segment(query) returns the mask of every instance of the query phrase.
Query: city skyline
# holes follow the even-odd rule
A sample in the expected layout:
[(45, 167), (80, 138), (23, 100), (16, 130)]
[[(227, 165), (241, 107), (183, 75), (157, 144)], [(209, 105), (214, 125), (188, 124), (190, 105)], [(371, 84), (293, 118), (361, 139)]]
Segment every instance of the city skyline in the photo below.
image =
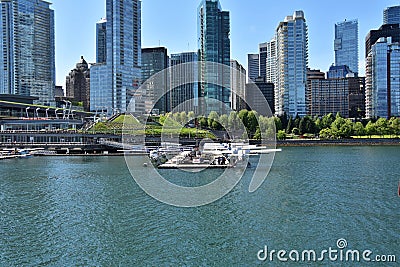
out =
[[(231, 17), (231, 58), (237, 60), (243, 65), (247, 67), (247, 53), (258, 53), (258, 44), (269, 41), (282, 17), (292, 13), (296, 10), (303, 10), (309, 27), (309, 50), (310, 54), (309, 63), (310, 68), (319, 69), (326, 72), (334, 61), (334, 53), (333, 44), (335, 23), (348, 19), (359, 19), (359, 41), (360, 75), (364, 75), (365, 69), (365, 38), (370, 29), (379, 29), (383, 22), (383, 10), (390, 6), (399, 5), (399, 1), (382, 1), (370, 3), (366, 5), (361, 1), (346, 2), (341, 0), (334, 3), (326, 3), (322, 6), (314, 2), (296, 3), (285, 0), (273, 5), (257, 0), (251, 1), (255, 5), (228, 0), (220, 0), (224, 10), (230, 11)], [(65, 77), (82, 54), (90, 64), (96, 61), (95, 36), (96, 24), (105, 14), (105, 3), (93, 0), (82, 1), (72, 0), (68, 1), (52, 0), (52, 7), (55, 11), (56, 37), (56, 57), (57, 85), (65, 86)], [(171, 54), (197, 50), (197, 8), (200, 1), (190, 1), (174, 0), (170, 1), (142, 0), (142, 47), (148, 47), (165, 46)], [(265, 10), (265, 16), (262, 12), (258, 10)], [(179, 14), (174, 17), (170, 14)], [(327, 15), (326, 10), (330, 10)]]

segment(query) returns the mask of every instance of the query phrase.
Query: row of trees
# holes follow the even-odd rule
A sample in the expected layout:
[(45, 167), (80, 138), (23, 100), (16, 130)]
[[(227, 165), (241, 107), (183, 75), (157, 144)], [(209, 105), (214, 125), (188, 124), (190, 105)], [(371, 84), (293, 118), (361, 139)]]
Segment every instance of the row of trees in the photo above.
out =
[(384, 135), (397, 136), (400, 134), (400, 119), (395, 117), (388, 119), (384, 118), (380, 118), (376, 120), (364, 120), (355, 122), (349, 119), (344, 119), (338, 112), (335, 116), (331, 113), (321, 117), (316, 117), (312, 118), (308, 116), (301, 118), (297, 116), (296, 118), (289, 118), (285, 126), (285, 118), (280, 117), (282, 125), (277, 124), (277, 131), (282, 131), (287, 134), (304, 135), (310, 134), (311, 135), (318, 135), (322, 138), (329, 138), (333, 139), (342, 138), (348, 138), (351, 136), (367, 136), (371, 137), (373, 135), (386, 136)]
[(167, 118), (184, 125), (189, 123), (201, 128), (206, 128), (214, 130), (225, 130), (229, 132), (245, 128), (250, 138), (261, 139), (261, 133), (265, 133), (269, 137), (273, 132), (274, 123), (278, 139), (285, 139), (289, 135), (317, 136), (328, 139), (348, 138), (352, 136), (370, 136), (375, 135), (386, 136), (384, 135), (396, 136), (400, 135), (400, 118), (380, 118), (376, 120), (364, 120), (355, 122), (349, 119), (343, 118), (338, 112), (335, 116), (331, 113), (321, 117), (312, 117), (308, 116), (302, 117), (296, 116), (295, 118), (284, 116), (268, 118), (260, 115), (254, 111), (242, 110), (238, 112), (233, 111), (228, 114), (218, 115), (214, 110), (206, 117), (196, 117), (195, 112), (188, 112), (170, 113), (160, 116), (159, 121), (162, 125)]

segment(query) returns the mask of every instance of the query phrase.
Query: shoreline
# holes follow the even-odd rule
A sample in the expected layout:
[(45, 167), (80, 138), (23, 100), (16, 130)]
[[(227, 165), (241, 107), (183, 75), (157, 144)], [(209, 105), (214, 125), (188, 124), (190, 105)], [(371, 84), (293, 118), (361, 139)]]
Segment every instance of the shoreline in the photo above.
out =
[(307, 147), (308, 146), (395, 146), (400, 145), (400, 138), (364, 138), (362, 139), (348, 139), (330, 140), (308, 139), (281, 140), (277, 140), (276, 145), (280, 147), (301, 146)]

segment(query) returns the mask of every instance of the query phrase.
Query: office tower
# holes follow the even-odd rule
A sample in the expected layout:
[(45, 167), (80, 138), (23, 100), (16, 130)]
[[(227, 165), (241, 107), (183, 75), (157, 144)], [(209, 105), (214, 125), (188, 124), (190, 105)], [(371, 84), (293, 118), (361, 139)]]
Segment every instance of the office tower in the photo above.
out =
[(170, 74), (170, 80), (171, 108), (174, 112), (191, 111), (198, 112), (199, 104), (198, 66), (198, 56), (196, 52), (183, 52), (185, 53), (171, 54), (170, 59), (170, 65), (171, 69)]
[(221, 114), (230, 107), (229, 99), (230, 97), (230, 73), (229, 69), (230, 61), (230, 40), (229, 36), (230, 30), (230, 17), (228, 11), (222, 11), (219, 0), (202, 0), (198, 8), (198, 34), (199, 60), (203, 62), (209, 62), (222, 64), (228, 66), (225, 68), (218, 67), (212, 64), (201, 64), (199, 70), (200, 76), (205, 82), (200, 82), (200, 87), (201, 105), (203, 112), (206, 116), (211, 110)]
[(248, 79), (249, 81), (252, 80), (254, 81), (259, 75), (259, 71), (260, 67), (259, 62), (259, 54), (248, 54)]
[[(159, 73), (156, 79), (152, 82), (146, 85), (146, 95), (148, 100), (149, 100), (148, 104), (145, 108), (147, 112), (165, 113), (169, 112), (170, 108), (168, 89), (168, 75), (167, 71), (160, 72), (168, 68), (168, 60), (167, 49), (164, 47), (157, 47), (153, 48), (142, 48), (142, 65), (141, 69), (142, 79), (142, 83), (145, 83), (149, 78), (158, 73)], [(163, 77), (159, 77), (160, 74)]]
[(107, 45), (106, 30), (106, 23), (107, 21), (104, 17), (103, 19), (99, 21), (96, 25), (96, 63), (105, 63), (107, 58), (107, 48), (106, 43)]
[(88, 65), (82, 55), (80, 61), (76, 65), (75, 69), (72, 70), (66, 78), (66, 96), (71, 99), (75, 102), (82, 102), (85, 111), (89, 111), (90, 107), (90, 71)]
[(267, 42), (259, 44), (259, 76), (261, 77), (265, 77), (266, 75), (267, 69), (266, 65), (268, 52), (267, 50), (268, 46), (268, 43)]
[(347, 20), (335, 24), (335, 38), (334, 42), (335, 58), (335, 66), (345, 65), (349, 66), (350, 70), (353, 72), (358, 73), (358, 20), (352, 20), (348, 21)]
[[(245, 89), (245, 99), (248, 106), (247, 108), (257, 111), (260, 114), (268, 115), (265, 102), (267, 102), (272, 113), (276, 112), (275, 111), (274, 102), (274, 84), (267, 82), (265, 77), (259, 77), (254, 80), (254, 83), (250, 83), (246, 84)], [(261, 94), (256, 92), (260, 90)], [(262, 94), (263, 98), (261, 96)]]
[[(126, 112), (130, 101), (133, 96), (135, 91), (140, 86), (141, 74), (140, 68), (141, 62), (141, 0), (106, 0), (106, 63), (99, 62), (91, 67), (90, 102), (90, 109), (93, 111), (102, 111), (107, 110), (108, 115), (118, 112)], [(101, 50), (100, 46), (97, 50)]]
[(383, 12), (383, 24), (399, 24), (400, 22), (400, 6), (393, 6), (391, 7), (387, 7)]
[(230, 100), (231, 104), (231, 108), (232, 110), (239, 111), (246, 108), (245, 99), (245, 95), (246, 75), (246, 71), (244, 67), (236, 60), (231, 60), (230, 62), (231, 72), (230, 76), (231, 80), (231, 86), (230, 84), (231, 92)]
[(366, 38), (366, 118), (400, 116), (400, 73), (399, 69), (400, 63), (400, 29), (399, 24), (386, 24), (381, 26), (379, 30), (371, 30)]
[(277, 75), (276, 71), (277, 61), (276, 63), (277, 58), (276, 39), (272, 37), (271, 41), (267, 42), (266, 45), (266, 71), (265, 75), (266, 79), (266, 82), (275, 84)]
[(295, 117), (297, 115), (302, 116), (306, 116), (306, 85), (308, 61), (308, 33), (306, 22), (303, 11), (296, 11), (293, 16), (287, 16), (284, 21), (279, 23), (276, 32), (277, 60), (276, 70), (275, 99), (275, 108), (277, 116), (285, 114)]
[(55, 85), (55, 55), (54, 32), (54, 11), (50, 9), (50, 3), (42, 0), (10, 0), (10, 1), (0, 1), (0, 31), (1, 35), (0, 40), (0, 93), (7, 94), (13, 94), (38, 97), (37, 103), (45, 105), (55, 105), (54, 95)]
[[(330, 113), (335, 114), (339, 112), (343, 117), (360, 118), (364, 116), (365, 110), (365, 77), (359, 77), (351, 76), (336, 78), (329, 78), (325, 79), (325, 74), (317, 70), (309, 70), (307, 75), (308, 79), (307, 84), (308, 114), (312, 116), (323, 116)], [(331, 66), (329, 72), (337, 73), (337, 69), (336, 66)], [(335, 76), (333, 73), (327, 76), (330, 77)]]

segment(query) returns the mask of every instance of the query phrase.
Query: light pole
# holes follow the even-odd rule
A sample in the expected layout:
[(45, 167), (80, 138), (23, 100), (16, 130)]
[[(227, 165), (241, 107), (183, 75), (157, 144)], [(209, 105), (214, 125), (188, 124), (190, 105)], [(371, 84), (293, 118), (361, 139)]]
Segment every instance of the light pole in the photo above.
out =
[(57, 111), (61, 108), (56, 108), (55, 111), (56, 118), (58, 121), (58, 116)]
[(41, 108), (36, 108), (36, 119), (39, 119), (39, 115), (38, 112), (40, 109)]
[(30, 109), (30, 107), (26, 107), (26, 117), (29, 119), (28, 109)]

